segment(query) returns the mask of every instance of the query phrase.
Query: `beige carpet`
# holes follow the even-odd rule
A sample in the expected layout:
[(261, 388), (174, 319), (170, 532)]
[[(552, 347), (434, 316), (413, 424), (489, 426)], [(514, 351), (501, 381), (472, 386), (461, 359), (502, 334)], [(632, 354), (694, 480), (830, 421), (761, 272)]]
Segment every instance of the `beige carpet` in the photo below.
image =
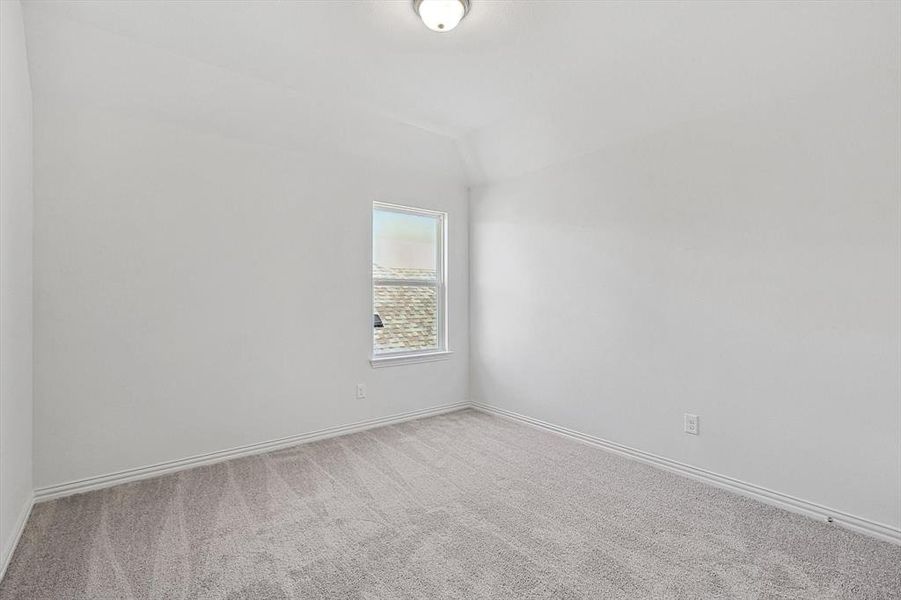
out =
[(785, 512), (544, 432), (468, 410), (187, 471), (37, 505), (0, 589), (2, 599), (333, 599), (728, 598), (901, 598), (901, 548)]

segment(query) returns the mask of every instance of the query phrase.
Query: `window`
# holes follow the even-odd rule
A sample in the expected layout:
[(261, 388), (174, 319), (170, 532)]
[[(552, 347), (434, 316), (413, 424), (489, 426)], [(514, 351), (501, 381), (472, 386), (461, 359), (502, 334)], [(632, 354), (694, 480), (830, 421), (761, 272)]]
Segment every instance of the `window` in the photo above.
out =
[(444, 213), (379, 203), (374, 203), (372, 219), (372, 291), (373, 307), (372, 330), (372, 355), (373, 365), (438, 358), (447, 353), (446, 328), (445, 242), (446, 217)]

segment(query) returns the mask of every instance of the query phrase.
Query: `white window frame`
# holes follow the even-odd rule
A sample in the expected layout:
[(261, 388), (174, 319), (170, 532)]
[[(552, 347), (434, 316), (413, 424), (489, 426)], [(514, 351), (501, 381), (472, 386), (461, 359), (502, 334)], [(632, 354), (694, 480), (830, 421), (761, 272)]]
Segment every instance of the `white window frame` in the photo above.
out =
[[(452, 353), (448, 347), (447, 314), (447, 242), (448, 222), (447, 213), (433, 210), (382, 202), (373, 202), (370, 217), (370, 310), (367, 318), (370, 331), (370, 361), (373, 367), (391, 366), (447, 359)], [(420, 280), (385, 278), (376, 278), (372, 272), (373, 256), (373, 221), (375, 210), (437, 218), (437, 250), (436, 280)], [(434, 287), (436, 291), (437, 307), (437, 323), (438, 345), (437, 349), (419, 350), (405, 350), (375, 353), (375, 328), (373, 322), (375, 312), (374, 297), (374, 289), (375, 285), (396, 285)]]

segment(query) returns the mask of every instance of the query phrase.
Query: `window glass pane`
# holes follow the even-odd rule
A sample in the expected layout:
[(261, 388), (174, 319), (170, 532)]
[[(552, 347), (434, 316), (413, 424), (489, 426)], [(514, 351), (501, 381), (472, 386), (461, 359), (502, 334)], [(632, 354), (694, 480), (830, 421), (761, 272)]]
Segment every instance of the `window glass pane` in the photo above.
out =
[(438, 218), (426, 215), (419, 215), (376, 209), (373, 213), (373, 278), (436, 280), (438, 255)]
[(412, 208), (404, 209), (375, 205), (373, 211), (373, 354), (410, 353), (441, 350), (446, 344), (442, 331), (444, 316), (438, 312), (443, 309), (443, 269), (442, 245), (444, 221), (442, 216)]
[(437, 293), (435, 287), (420, 285), (374, 285), (374, 309), (382, 326), (374, 328), (374, 349), (376, 353), (418, 350), (434, 350), (438, 348), (437, 311)]

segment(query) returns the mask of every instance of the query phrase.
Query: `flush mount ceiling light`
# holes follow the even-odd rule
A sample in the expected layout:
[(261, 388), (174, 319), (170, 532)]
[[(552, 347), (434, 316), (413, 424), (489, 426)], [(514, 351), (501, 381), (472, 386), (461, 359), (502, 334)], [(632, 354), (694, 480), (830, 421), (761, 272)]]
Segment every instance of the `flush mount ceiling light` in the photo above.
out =
[(455, 28), (470, 9), (470, 0), (414, 0), (414, 9), (425, 25), (430, 29), (437, 32), (446, 32)]

